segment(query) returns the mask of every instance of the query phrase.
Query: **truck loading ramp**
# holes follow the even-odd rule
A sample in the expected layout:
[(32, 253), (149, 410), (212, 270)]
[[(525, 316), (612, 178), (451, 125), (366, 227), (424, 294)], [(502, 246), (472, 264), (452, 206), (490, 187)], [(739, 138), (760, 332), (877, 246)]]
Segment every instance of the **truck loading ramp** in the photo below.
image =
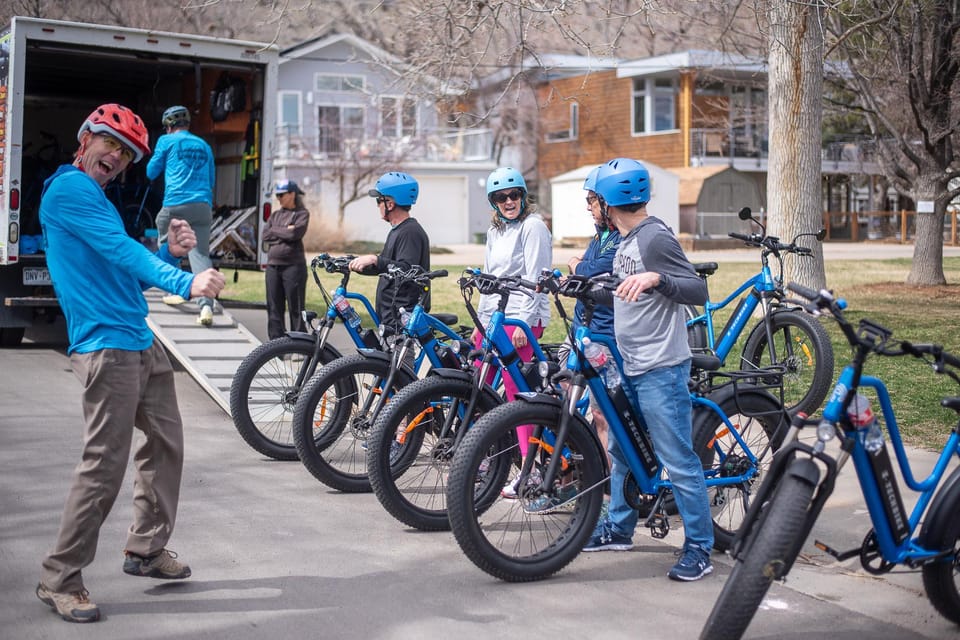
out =
[(167, 292), (154, 288), (144, 293), (149, 309), (148, 324), (155, 335), (173, 356), (199, 384), (219, 405), (229, 416), (229, 398), (232, 379), (243, 358), (260, 344), (260, 340), (241, 324), (226, 310), (216, 304), (212, 326), (204, 326), (197, 323), (198, 311), (196, 304), (188, 302), (178, 305), (168, 305), (162, 301)]

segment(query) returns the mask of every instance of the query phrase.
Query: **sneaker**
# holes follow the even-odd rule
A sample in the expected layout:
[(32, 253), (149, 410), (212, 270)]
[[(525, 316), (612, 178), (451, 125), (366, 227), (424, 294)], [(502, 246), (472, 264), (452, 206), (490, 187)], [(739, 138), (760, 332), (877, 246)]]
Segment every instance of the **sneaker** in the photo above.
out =
[(682, 581), (695, 581), (704, 577), (712, 572), (713, 567), (708, 554), (698, 547), (685, 545), (683, 550), (679, 552), (680, 559), (668, 573), (668, 577), (673, 580)]
[(583, 549), (584, 552), (610, 551), (628, 551), (633, 548), (632, 538), (621, 534), (615, 531), (609, 521), (605, 520), (598, 524), (593, 534)]
[(403, 447), (397, 440), (392, 440), (390, 446), (389, 461), (391, 465), (395, 464), (400, 457)]
[(175, 294), (170, 294), (172, 295), (167, 295), (162, 298), (163, 303), (173, 306), (184, 304), (187, 301), (182, 296)]
[(573, 512), (576, 506), (576, 497), (578, 493), (576, 486), (572, 484), (562, 486), (550, 494), (544, 494), (524, 506), (524, 511), (531, 514), (546, 515), (559, 512)]
[(145, 557), (129, 552), (125, 552), (125, 558), (123, 569), (125, 573), (136, 576), (163, 579), (182, 579), (190, 577), (191, 571), (189, 566), (178, 561), (175, 553), (164, 549), (151, 557)]
[(40, 582), (36, 589), (36, 595), (41, 601), (55, 609), (64, 620), (79, 623), (94, 622), (100, 619), (100, 611), (97, 605), (89, 600), (89, 593), (85, 589), (75, 592), (54, 592)]
[(211, 326), (213, 323), (213, 308), (209, 305), (202, 306), (198, 320), (198, 323), (204, 326)]
[[(517, 495), (520, 476), (518, 472), (518, 475), (506, 484), (504, 486), (501, 491), (501, 497), (507, 499), (516, 499)], [(541, 475), (538, 469), (533, 469), (527, 477), (527, 486), (538, 485), (541, 483), (542, 479)]]

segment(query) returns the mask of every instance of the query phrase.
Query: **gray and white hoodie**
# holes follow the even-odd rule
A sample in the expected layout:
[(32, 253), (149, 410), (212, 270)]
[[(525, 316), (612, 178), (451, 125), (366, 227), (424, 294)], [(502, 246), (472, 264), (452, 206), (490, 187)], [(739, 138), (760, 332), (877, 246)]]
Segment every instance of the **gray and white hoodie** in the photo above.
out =
[(624, 361), (624, 371), (627, 375), (636, 376), (657, 368), (676, 365), (691, 357), (683, 307), (688, 304), (703, 305), (707, 299), (707, 286), (695, 271), (670, 228), (657, 217), (648, 217), (622, 238), (613, 262), (614, 274), (624, 278), (630, 275), (650, 271), (660, 273), (660, 285), (644, 294), (637, 302), (627, 302), (614, 297), (614, 322), (617, 344)]

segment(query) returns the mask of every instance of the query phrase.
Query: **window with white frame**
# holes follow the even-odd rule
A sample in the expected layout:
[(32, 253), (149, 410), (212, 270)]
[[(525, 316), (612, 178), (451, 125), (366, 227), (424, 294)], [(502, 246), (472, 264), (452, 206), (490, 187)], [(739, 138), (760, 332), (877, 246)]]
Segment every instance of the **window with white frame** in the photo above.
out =
[(569, 107), (569, 119), (568, 126), (563, 129), (559, 129), (547, 132), (546, 137), (547, 142), (555, 142), (577, 140), (579, 133), (579, 104), (576, 102), (570, 102)]
[(318, 109), (319, 132), (318, 147), (321, 153), (336, 155), (344, 152), (344, 148), (357, 147), (362, 143), (364, 130), (364, 110), (362, 106), (335, 105), (320, 105)]
[(405, 98), (390, 96), (381, 96), (380, 101), (380, 123), (382, 135), (386, 137), (402, 137), (415, 135), (417, 130), (417, 106), (416, 101), (410, 98)]
[(337, 74), (331, 74), (317, 73), (315, 76), (315, 89), (319, 92), (363, 93), (365, 90), (365, 77), (361, 75)]
[(279, 91), (279, 132), (288, 136), (298, 136), (302, 134), (301, 94), (299, 91)]
[(676, 81), (671, 78), (636, 78), (633, 83), (632, 100), (633, 112), (632, 123), (632, 131), (634, 135), (673, 130), (676, 129)]

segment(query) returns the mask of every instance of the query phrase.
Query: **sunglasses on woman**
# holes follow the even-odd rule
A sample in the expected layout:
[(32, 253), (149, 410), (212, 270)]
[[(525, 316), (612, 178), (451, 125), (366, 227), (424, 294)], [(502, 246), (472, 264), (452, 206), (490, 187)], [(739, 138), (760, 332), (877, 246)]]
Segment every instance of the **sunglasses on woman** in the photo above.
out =
[(523, 196), (523, 192), (519, 190), (514, 190), (506, 193), (498, 191), (491, 196), (492, 201), (497, 204), (503, 204), (508, 200), (519, 201)]

